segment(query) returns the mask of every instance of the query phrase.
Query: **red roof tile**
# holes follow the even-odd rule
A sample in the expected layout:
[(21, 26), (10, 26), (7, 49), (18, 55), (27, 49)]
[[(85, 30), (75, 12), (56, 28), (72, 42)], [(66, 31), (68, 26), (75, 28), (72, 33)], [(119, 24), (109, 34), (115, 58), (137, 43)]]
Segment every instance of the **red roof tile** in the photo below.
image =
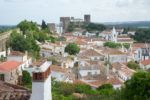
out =
[(146, 65), (150, 65), (150, 59), (142, 61), (141, 60), (141, 64)]
[(12, 70), (18, 68), (18, 67), (21, 63), (22, 62), (12, 61), (5, 61), (7, 62), (0, 63), (0, 71), (3, 72), (11, 71)]

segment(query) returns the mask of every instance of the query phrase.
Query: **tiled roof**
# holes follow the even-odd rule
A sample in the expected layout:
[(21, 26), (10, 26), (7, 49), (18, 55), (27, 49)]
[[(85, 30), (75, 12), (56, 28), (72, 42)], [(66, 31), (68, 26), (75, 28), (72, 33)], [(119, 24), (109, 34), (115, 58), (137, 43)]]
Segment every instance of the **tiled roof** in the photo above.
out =
[(116, 49), (109, 48), (105, 47), (104, 49), (103, 47), (101, 52), (104, 54), (115, 55), (121, 55), (124, 54), (122, 55), (126, 54)]
[(26, 54), (19, 51), (11, 51), (9, 55), (14, 56), (22, 56)]
[(14, 85), (0, 81), (0, 100), (29, 100), (31, 95), (31, 91), (23, 87), (16, 85)]
[(51, 65), (50, 69), (51, 67), (51, 71), (62, 72), (63, 73), (67, 73), (67, 69), (63, 68), (60, 67), (62, 66), (52, 65)]
[(150, 65), (150, 59), (146, 60), (139, 62), (144, 65)]
[[(146, 47), (145, 43), (135, 43), (131, 46), (133, 46), (133, 48), (145, 48)], [(148, 47), (150, 47), (150, 44), (147, 44)]]
[(95, 56), (102, 56), (102, 55), (93, 49), (90, 49), (86, 50), (79, 54), (79, 56), (84, 56), (88, 57)]
[(12, 61), (5, 61), (7, 62), (0, 63), (0, 71), (3, 72), (11, 71), (12, 70), (18, 68), (18, 67), (21, 63), (22, 62)]

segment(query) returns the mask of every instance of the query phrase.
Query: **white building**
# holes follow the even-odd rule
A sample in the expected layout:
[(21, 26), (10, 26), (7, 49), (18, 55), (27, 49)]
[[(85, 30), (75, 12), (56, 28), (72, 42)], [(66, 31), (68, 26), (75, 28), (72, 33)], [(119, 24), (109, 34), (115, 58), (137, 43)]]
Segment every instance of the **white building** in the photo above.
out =
[(51, 72), (50, 68), (51, 62), (45, 61), (39, 61), (41, 62), (36, 62), (34, 66), (33, 64), (34, 67), (34, 71), (32, 72), (33, 74), (32, 87), (32, 91), (31, 100), (52, 100), (51, 85)]
[(65, 82), (73, 83), (74, 78), (72, 73), (71, 72), (70, 73), (68, 69), (64, 68), (60, 67), (62, 66), (52, 65), (51, 68), (51, 73), (52, 79), (53, 77), (56, 81)]
[(135, 72), (135, 71), (129, 68), (125, 65), (121, 63), (116, 62), (118, 63), (113, 63), (112, 66), (112, 70), (118, 77), (120, 79), (125, 82), (126, 81), (130, 79)]
[(117, 44), (118, 31), (117, 33), (115, 28), (114, 26), (111, 34), (111, 40), (112, 42), (116, 42)]

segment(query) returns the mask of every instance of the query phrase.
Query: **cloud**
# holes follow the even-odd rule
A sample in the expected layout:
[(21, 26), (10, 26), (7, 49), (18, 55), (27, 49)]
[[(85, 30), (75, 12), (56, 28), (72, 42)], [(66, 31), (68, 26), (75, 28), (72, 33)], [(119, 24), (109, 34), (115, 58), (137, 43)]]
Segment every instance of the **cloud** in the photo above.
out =
[(138, 20), (150, 20), (150, 12), (149, 14), (150, 6), (150, 0), (0, 0), (0, 12), (6, 12), (0, 15), (0, 24), (10, 24), (8, 23), (16, 24), (20, 21), (24, 19), (27, 19), (39, 22), (40, 24), (42, 19), (44, 19), (49, 22), (59, 22), (59, 17), (62, 16), (73, 16), (81, 18), (83, 18), (83, 15), (88, 13), (92, 15), (92, 21), (96, 22), (113, 21), (119, 21)]

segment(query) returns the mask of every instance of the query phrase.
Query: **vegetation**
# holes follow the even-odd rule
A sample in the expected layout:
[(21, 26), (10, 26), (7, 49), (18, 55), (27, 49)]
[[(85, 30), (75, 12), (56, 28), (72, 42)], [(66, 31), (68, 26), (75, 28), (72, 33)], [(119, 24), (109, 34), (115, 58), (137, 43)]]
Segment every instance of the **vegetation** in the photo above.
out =
[(30, 53), (32, 53), (32, 57), (33, 56), (36, 58), (40, 57), (39, 56), (39, 52), (40, 48), (39, 47), (36, 43), (34, 38), (33, 38), (32, 34), (27, 34), (29, 35), (24, 36), (21, 34), (14, 31), (14, 33), (13, 31), (8, 41), (8, 44), (13, 50), (18, 51), (24, 52), (27, 51)]
[(93, 31), (100, 31), (100, 32), (106, 29), (107, 28), (103, 25), (101, 24), (91, 23), (86, 26), (85, 27), (86, 30), (90, 32)]
[(130, 47), (130, 44), (128, 43), (124, 43), (123, 46), (127, 49), (131, 48)]
[(17, 26), (21, 31), (23, 33), (18, 33), (15, 31), (13, 31), (10, 37), (10, 38), (7, 43), (7, 47), (11, 47), (13, 50), (18, 51), (24, 52), (27, 51), (35, 58), (39, 58), (39, 53), (40, 49), (38, 45), (36, 44), (36, 40), (40, 42), (45, 42), (45, 40), (49, 40), (51, 42), (55, 42), (57, 39), (52, 36), (49, 36), (51, 35), (47, 33), (49, 33), (46, 25), (45, 21), (43, 21), (41, 26), (42, 28), (42, 30), (39, 29), (38, 27), (39, 27), (35, 22), (24, 20), (25, 21), (21, 21)]
[(127, 66), (130, 68), (135, 70), (140, 68), (139, 64), (135, 63), (137, 62), (131, 61), (129, 62), (128, 62)]
[(42, 30), (44, 30), (48, 27), (45, 21), (43, 19), (42, 21), (42, 25), (41, 26)]
[(104, 30), (105, 29), (107, 28), (102, 24), (91, 23), (87, 24), (85, 23), (81, 25), (76, 25), (75, 23), (71, 22), (70, 23), (67, 30), (69, 31), (67, 32), (72, 32), (76, 29), (74, 28), (78, 28), (85, 29), (85, 30), (90, 32), (95, 31), (99, 31), (100, 32)]
[(121, 45), (120, 43), (110, 42), (105, 42), (104, 45), (106, 47), (114, 48), (118, 48), (122, 46)]
[(37, 32), (39, 30), (37, 24), (35, 22), (24, 20), (25, 21), (21, 21), (17, 26), (23, 33), (24, 34), (26, 34), (31, 31), (36, 31)]
[(29, 72), (25, 71), (23, 71), (22, 74), (22, 79), (23, 85), (26, 85), (31, 84), (31, 78)]
[(135, 36), (131, 36), (138, 42), (146, 43), (144, 42), (150, 43), (150, 29), (140, 29), (136, 31)]
[(65, 52), (69, 53), (71, 55), (75, 55), (79, 53), (80, 49), (77, 44), (73, 43), (70, 43), (66, 46), (65, 51)]
[[(52, 92), (53, 100), (88, 100), (149, 100), (150, 98), (150, 83), (149, 85), (150, 79), (150, 73), (146, 72), (136, 72), (131, 79), (125, 82), (125, 84), (120, 90), (116, 89), (118, 90), (113, 89), (111, 84), (105, 84), (99, 87), (98, 89), (94, 90), (89, 86), (84, 84), (72, 84), (68, 83), (58, 82), (53, 79), (52, 80)], [(72, 94), (74, 93), (78, 93), (84, 96), (81, 98), (76, 97)], [(31, 90), (31, 84), (25, 86), (29, 87)]]
[(149, 85), (150, 81), (150, 73), (142, 72), (137, 72), (139, 73), (135, 73), (131, 79), (125, 82), (125, 86), (122, 91), (123, 91), (123, 98), (126, 100), (149, 100), (150, 98), (150, 83)]

